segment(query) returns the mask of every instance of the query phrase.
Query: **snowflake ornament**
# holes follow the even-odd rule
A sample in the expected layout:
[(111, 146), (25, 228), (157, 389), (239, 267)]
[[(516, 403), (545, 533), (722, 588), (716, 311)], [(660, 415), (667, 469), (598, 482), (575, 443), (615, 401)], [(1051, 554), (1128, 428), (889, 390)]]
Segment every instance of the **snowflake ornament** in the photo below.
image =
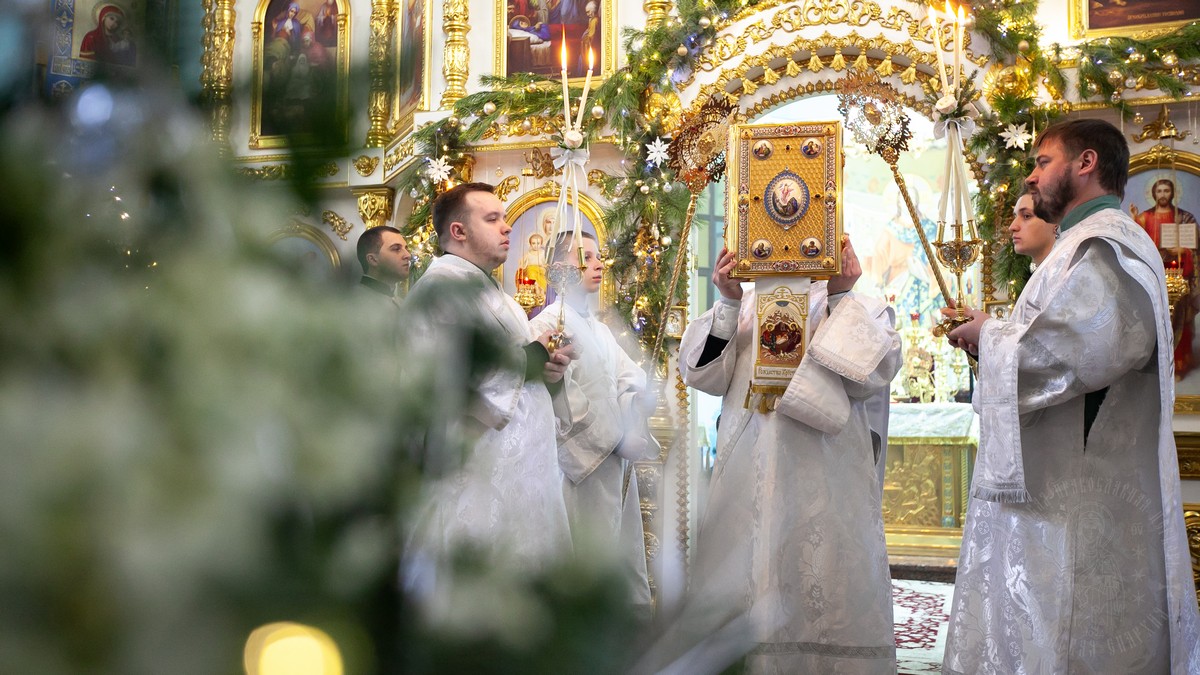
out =
[(451, 172), (451, 168), (445, 157), (440, 157), (435, 159), (429, 160), (429, 165), (426, 171), (427, 175), (432, 182), (439, 183), (449, 178)]
[(1019, 125), (1015, 124), (1009, 124), (1006, 131), (1001, 133), (1000, 137), (1004, 139), (1006, 148), (1016, 148), (1024, 150), (1026, 146), (1032, 139), (1032, 135), (1026, 129), (1026, 125), (1023, 123)]
[(668, 158), (668, 144), (662, 137), (657, 137), (655, 141), (646, 145), (647, 157), (647, 163), (654, 165), (661, 165), (667, 162)]

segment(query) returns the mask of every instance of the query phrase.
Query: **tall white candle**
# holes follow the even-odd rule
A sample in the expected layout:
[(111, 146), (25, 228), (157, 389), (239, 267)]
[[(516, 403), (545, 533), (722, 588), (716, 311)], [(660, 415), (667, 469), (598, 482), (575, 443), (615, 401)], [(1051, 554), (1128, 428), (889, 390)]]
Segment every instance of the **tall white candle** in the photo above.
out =
[(565, 32), (565, 27), (562, 33), (562, 40), (560, 52), (562, 88), (563, 92), (564, 118), (564, 132), (570, 128), (571, 122), (569, 108), (569, 99), (568, 78), (567, 63), (568, 53)]
[(581, 129), (582, 121), (590, 88), (590, 82), (592, 77), (594, 66), (594, 51), (589, 47), (588, 52), (588, 70), (585, 77), (585, 82), (575, 125), (575, 129)]

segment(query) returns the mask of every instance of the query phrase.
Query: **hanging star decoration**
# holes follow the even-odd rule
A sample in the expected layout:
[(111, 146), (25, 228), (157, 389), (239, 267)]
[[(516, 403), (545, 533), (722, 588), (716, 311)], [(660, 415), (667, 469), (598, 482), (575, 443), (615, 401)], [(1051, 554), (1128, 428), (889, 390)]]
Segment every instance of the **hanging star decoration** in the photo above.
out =
[(1000, 133), (1000, 137), (1004, 139), (1006, 148), (1016, 148), (1024, 150), (1032, 138), (1032, 135), (1028, 132), (1024, 123), (1018, 124), (1008, 124), (1006, 131)]
[(451, 168), (445, 157), (437, 157), (439, 158), (428, 160), (429, 164), (427, 168), (427, 175), (430, 180), (436, 183), (440, 183), (448, 179), (451, 173)]
[(647, 156), (646, 160), (647, 164), (658, 166), (668, 161), (668, 143), (661, 137), (657, 137), (654, 141), (646, 145)]

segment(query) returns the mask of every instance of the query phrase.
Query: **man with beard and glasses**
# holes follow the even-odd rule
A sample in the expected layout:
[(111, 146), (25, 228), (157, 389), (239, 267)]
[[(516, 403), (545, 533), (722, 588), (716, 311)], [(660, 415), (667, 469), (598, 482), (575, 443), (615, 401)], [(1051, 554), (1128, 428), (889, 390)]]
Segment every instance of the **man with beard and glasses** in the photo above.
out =
[(1036, 141), (1036, 167), (1026, 181), (1038, 217), (1060, 224), (1061, 236), (1024, 290), (1012, 320), (1000, 320), (970, 309), (970, 321), (949, 333), (950, 342), (979, 356), (979, 382), (975, 403), (981, 414), (980, 443), (962, 542), (943, 673), (1200, 673), (1200, 627), (1182, 511), (1172, 420), (1174, 403), (1171, 331), (1162, 261), (1152, 239), (1119, 207), (1128, 175), (1129, 149), (1120, 132), (1108, 122), (1079, 118), (1046, 129)]

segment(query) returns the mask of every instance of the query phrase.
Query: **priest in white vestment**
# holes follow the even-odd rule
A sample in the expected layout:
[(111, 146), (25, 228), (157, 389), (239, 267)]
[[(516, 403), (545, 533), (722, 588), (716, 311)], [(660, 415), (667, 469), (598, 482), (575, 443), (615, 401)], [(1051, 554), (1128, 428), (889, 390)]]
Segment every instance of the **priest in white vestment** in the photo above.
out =
[(810, 286), (809, 345), (786, 391), (772, 412), (759, 412), (759, 394), (748, 394), (757, 342), (754, 294), (729, 277), (736, 262), (732, 253), (722, 251), (712, 278), (722, 296), (713, 308), (687, 326), (680, 348), (680, 367), (686, 384), (723, 399), (717, 442), (718, 453), (689, 582), (689, 598), (680, 621), (682, 641), (700, 644), (663, 670), (674, 673), (714, 673), (743, 655), (749, 673), (894, 673), (896, 669), (891, 587), (881, 512), (881, 492), (877, 470), (883, 439), (869, 424), (868, 400), (886, 395), (901, 362), (901, 344), (891, 311), (883, 302), (849, 291), (862, 271), (847, 238), (843, 250), (843, 275)]
[(1174, 406), (1171, 331), (1161, 258), (1149, 236), (1119, 207), (1127, 176), (1129, 150), (1119, 130), (1100, 120), (1078, 119), (1048, 128), (1036, 142), (1036, 167), (1026, 182), (1039, 217), (1060, 224), (1061, 237), (1028, 283), (1008, 322), (971, 310), (972, 321), (949, 333), (953, 343), (979, 355), (979, 384), (975, 402), (982, 416), (980, 445), (965, 525), (943, 669), (944, 673), (1200, 674), (1200, 626), (1184, 527), (1172, 419)]
[[(435, 424), (424, 448), (425, 467), (442, 466), (442, 476), (428, 481), (410, 541), (406, 576), (417, 594), (436, 595), (443, 587), (435, 585), (448, 555), (465, 544), (482, 550), (492, 564), (508, 564), (519, 570), (535, 571), (572, 552), (556, 444), (556, 426), (547, 385), (560, 381), (573, 351), (568, 347), (550, 355), (545, 347), (549, 334), (534, 335), (521, 306), (504, 292), (490, 273), (508, 257), (510, 227), (505, 223), (503, 206), (487, 184), (473, 183), (458, 186), (440, 196), (433, 206), (435, 225), (444, 254), (434, 260), (409, 293), (406, 308), (422, 314), (416, 332), (424, 337), (422, 351), (411, 358), (433, 359), (443, 370), (448, 392), (431, 392), (431, 404), (451, 409), (439, 410), (445, 424)], [(508, 364), (474, 376), (461, 370), (473, 359), (467, 327), (471, 325), (509, 346), (505, 353), (490, 356)], [(463, 377), (473, 377), (471, 397), (456, 404), (452, 397)], [(455, 439), (465, 437), (473, 446), (459, 466)]]
[[(535, 331), (557, 330), (560, 315), (576, 355), (563, 379), (565, 405), (555, 406), (559, 417), (559, 464), (565, 476), (563, 487), (573, 537), (579, 550), (618, 551), (616, 556), (633, 587), (632, 601), (648, 613), (651, 601), (646, 564), (643, 528), (638, 487), (631, 460), (657, 458), (659, 447), (649, 439), (645, 422), (654, 407), (654, 396), (647, 391), (645, 373), (630, 357), (592, 309), (601, 286), (604, 268), (594, 236), (584, 231), (578, 243), (583, 250), (581, 280), (551, 304), (530, 321)], [(560, 233), (553, 250), (554, 262), (572, 264), (581, 258), (577, 249), (572, 249), (572, 232)]]

